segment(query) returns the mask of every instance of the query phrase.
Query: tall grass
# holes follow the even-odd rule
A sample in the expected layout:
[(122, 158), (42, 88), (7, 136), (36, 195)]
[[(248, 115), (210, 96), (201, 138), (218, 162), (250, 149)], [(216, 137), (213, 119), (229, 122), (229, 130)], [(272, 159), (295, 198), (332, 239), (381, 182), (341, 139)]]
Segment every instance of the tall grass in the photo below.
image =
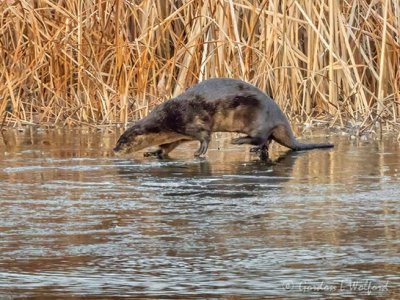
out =
[(383, 121), (388, 124), (399, 123), (400, 104), (400, 4), (398, 0), (357, 1), (321, 0), (201, 0), (137, 0), (133, 1), (79, 0), (72, 1), (56, 0), (9, 0), (0, 2), (0, 116), (7, 111), (7, 124), (15, 122), (64, 125), (69, 124), (100, 124), (123, 123), (142, 117), (155, 105), (180, 92), (190, 85), (207, 78), (220, 76), (240, 78), (255, 84), (273, 97), (291, 118), (308, 123), (317, 119), (345, 125), (349, 122), (364, 126)]

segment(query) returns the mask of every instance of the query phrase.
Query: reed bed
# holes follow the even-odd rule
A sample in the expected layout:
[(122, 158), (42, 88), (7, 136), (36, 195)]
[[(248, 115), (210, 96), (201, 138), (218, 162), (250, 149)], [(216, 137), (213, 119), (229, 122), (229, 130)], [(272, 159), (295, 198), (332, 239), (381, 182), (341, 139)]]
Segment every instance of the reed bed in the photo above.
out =
[(400, 100), (400, 2), (396, 0), (359, 1), (319, 0), (188, 0), (184, 1), (160, 0), (111, 1), (101, 0), (9, 0), (0, 2), (0, 115), (5, 124), (44, 124), (67, 125), (94, 124), (98, 125), (123, 124), (145, 116), (155, 105), (179, 93), (192, 84), (211, 77), (227, 77), (240, 78), (256, 85), (272, 96), (292, 120), (310, 124), (316, 121), (343, 126), (351, 125), (365, 128), (377, 124), (399, 124)]

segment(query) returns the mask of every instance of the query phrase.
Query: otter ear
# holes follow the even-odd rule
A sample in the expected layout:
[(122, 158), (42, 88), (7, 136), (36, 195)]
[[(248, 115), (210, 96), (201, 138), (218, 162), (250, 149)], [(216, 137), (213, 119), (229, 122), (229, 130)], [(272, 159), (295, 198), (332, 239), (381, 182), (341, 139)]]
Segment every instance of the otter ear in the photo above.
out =
[(126, 130), (125, 133), (126, 135), (131, 136), (141, 135), (142, 134), (141, 130), (142, 131), (140, 127), (135, 124), (136, 125), (134, 125)]
[(144, 132), (143, 128), (139, 127), (135, 128), (134, 128), (132, 132), (134, 136), (139, 136), (144, 134)]

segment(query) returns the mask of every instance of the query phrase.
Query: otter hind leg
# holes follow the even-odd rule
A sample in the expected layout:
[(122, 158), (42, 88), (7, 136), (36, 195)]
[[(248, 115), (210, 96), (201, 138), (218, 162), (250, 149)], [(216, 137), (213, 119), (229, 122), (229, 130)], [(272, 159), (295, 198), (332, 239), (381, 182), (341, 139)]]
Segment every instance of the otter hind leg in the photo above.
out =
[(260, 137), (244, 136), (245, 137), (241, 137), (233, 139), (231, 143), (234, 144), (248, 144), (258, 146), (262, 145), (264, 143), (264, 139)]
[(271, 142), (270, 138), (269, 140), (268, 140), (263, 144), (256, 146), (250, 148), (250, 152), (254, 152), (256, 153), (265, 151), (268, 152), (269, 146)]
[(232, 144), (248, 144), (256, 146), (257, 147), (252, 147), (249, 152), (255, 152), (259, 154), (261, 160), (266, 160), (269, 158), (268, 149), (270, 141), (270, 139), (269, 135), (268, 135), (264, 137), (258, 136), (254, 137), (250, 136), (240, 137), (233, 140), (232, 139)]
[(271, 140), (269, 138), (264, 144), (250, 148), (250, 152), (259, 154), (261, 160), (268, 160), (269, 156), (269, 145)]

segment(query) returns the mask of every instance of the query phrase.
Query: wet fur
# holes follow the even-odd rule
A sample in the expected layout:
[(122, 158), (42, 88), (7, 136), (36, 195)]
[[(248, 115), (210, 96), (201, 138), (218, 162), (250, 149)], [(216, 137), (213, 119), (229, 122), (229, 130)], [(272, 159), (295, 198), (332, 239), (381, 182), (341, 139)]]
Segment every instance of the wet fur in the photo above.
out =
[(114, 150), (117, 153), (128, 153), (141, 150), (148, 147), (158, 145), (159, 149), (153, 152), (146, 152), (145, 156), (155, 155), (161, 158), (165, 156), (176, 147), (183, 142), (191, 140), (197, 140), (201, 143), (199, 149), (195, 152), (195, 156), (205, 155), (213, 132), (236, 132), (245, 134), (245, 136), (234, 139), (232, 144), (251, 144), (260, 147), (263, 156), (267, 153), (269, 144), (271, 140), (294, 150), (304, 150), (318, 148), (331, 148), (333, 144), (303, 144), (296, 140), (286, 117), (275, 102), (266, 94), (254, 86), (239, 80), (223, 78), (217, 78), (204, 81), (190, 88), (182, 94), (158, 106), (146, 117), (138, 121), (121, 135)]

